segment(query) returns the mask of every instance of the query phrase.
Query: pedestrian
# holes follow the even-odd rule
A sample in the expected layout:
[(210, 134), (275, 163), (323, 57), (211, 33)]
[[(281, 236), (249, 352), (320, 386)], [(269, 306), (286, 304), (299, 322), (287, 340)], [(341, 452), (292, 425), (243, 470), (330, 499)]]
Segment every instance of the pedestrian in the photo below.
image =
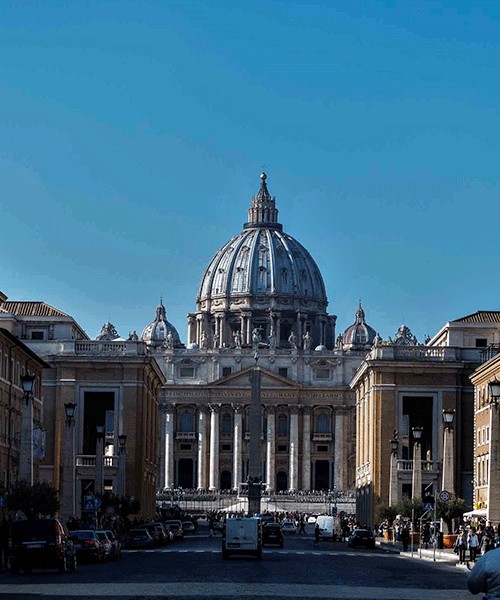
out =
[(9, 535), (10, 525), (4, 514), (2, 521), (0, 525), (0, 569), (7, 569), (9, 560), (8, 558), (9, 550)]
[(314, 546), (318, 546), (320, 542), (320, 528), (318, 523), (316, 523), (314, 531), (314, 538), (315, 536)]
[(467, 539), (467, 543), (469, 550), (470, 555), (469, 556), (470, 561), (473, 562), (475, 561), (479, 547), (479, 539), (476, 532), (476, 528), (472, 527), (470, 531)]
[(465, 564), (465, 558), (467, 546), (467, 536), (465, 532), (462, 527), (457, 538), (455, 546), (455, 550), (459, 557), (459, 564)]
[(408, 551), (410, 536), (409, 530), (407, 526), (405, 526), (401, 529), (400, 538), (403, 546), (403, 550), (404, 552)]
[(500, 548), (489, 551), (478, 559), (468, 576), (467, 583), (469, 591), (473, 594), (485, 593), (484, 600), (492, 600), (500, 598)]
[(305, 528), (305, 519), (303, 516), (300, 520), (299, 525), (300, 525), (299, 529), (299, 533), (303, 533), (304, 534), (306, 533)]
[(212, 516), (210, 516), (209, 521), (209, 537), (211, 537), (213, 536), (215, 532), (214, 527), (214, 517)]

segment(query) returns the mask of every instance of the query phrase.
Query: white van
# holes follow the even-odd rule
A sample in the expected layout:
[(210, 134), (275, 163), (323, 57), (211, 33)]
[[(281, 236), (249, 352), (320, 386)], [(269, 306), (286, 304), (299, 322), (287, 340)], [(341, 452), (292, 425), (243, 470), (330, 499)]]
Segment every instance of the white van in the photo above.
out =
[(262, 558), (262, 529), (260, 519), (256, 518), (227, 518), (224, 525), (222, 534), (222, 555), (223, 559), (227, 559), (231, 554), (246, 554), (255, 556), (258, 560)]
[(316, 523), (319, 527), (320, 536), (322, 539), (341, 540), (343, 539), (343, 533), (340, 519), (336, 517), (331, 516), (327, 515), (319, 515), (316, 520)]

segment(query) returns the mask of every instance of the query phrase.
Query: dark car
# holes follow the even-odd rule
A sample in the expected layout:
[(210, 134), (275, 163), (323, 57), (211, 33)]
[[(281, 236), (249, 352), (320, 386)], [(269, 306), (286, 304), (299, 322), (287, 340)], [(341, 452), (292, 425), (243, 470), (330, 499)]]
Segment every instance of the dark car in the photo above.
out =
[(126, 538), (125, 543), (125, 547), (130, 549), (143, 548), (152, 548), (154, 545), (154, 541), (150, 534), (148, 530), (144, 528), (139, 528), (130, 530)]
[(113, 560), (113, 545), (106, 531), (101, 530), (96, 532), (96, 536), (102, 547), (105, 560)]
[(375, 547), (375, 538), (372, 530), (365, 529), (357, 529), (352, 531), (348, 539), (348, 547), (364, 547), (374, 549)]
[(120, 539), (116, 536), (114, 532), (110, 530), (104, 530), (112, 545), (112, 559), (116, 559), (121, 558), (121, 549), (122, 545)]
[(13, 573), (17, 573), (21, 569), (26, 572), (30, 572), (33, 568), (57, 568), (62, 572), (77, 571), (77, 560), (74, 547), (63, 524), (57, 519), (28, 519), (12, 522), (10, 530), (10, 543), (9, 554), (10, 568)]
[(262, 541), (263, 545), (276, 545), (282, 548), (284, 544), (284, 537), (282, 532), (281, 527), (278, 523), (266, 523), (263, 527)]
[(105, 550), (103, 546), (100, 542), (94, 530), (74, 530), (70, 532), (70, 536), (76, 550), (78, 560), (82, 561), (93, 561), (100, 562), (105, 560)]

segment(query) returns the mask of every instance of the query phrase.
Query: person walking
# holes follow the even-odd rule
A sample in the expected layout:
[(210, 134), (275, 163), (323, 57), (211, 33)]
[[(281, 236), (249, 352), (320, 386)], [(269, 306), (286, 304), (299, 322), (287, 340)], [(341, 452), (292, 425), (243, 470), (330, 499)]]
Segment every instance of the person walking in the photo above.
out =
[(456, 547), (457, 553), (459, 557), (459, 564), (465, 564), (465, 558), (467, 546), (467, 536), (464, 530), (461, 529), (456, 541)]
[(476, 528), (472, 527), (468, 536), (467, 541), (470, 555), (469, 556), (470, 561), (473, 562), (475, 561), (478, 552), (479, 546), (479, 539), (476, 532)]
[(320, 528), (318, 523), (316, 523), (314, 531), (314, 538), (315, 536), (314, 546), (318, 546), (320, 542)]
[(468, 590), (473, 594), (485, 593), (483, 600), (491, 600), (500, 599), (500, 548), (489, 551), (478, 559), (468, 576), (467, 581)]

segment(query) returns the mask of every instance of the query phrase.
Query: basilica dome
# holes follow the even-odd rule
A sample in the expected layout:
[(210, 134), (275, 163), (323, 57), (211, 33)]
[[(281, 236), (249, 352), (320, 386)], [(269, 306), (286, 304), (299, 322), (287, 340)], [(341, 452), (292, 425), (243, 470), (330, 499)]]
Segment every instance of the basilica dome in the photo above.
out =
[[(284, 232), (279, 222), (275, 197), (271, 196), (267, 187), (267, 175), (262, 172), (259, 192), (251, 200), (247, 221), (241, 231), (220, 248), (209, 264), (202, 278), (197, 297), (197, 312), (188, 316), (188, 343), (228, 346), (237, 338), (236, 346), (250, 344), (250, 332), (257, 329), (265, 344), (269, 338), (269, 344), (288, 347), (302, 344), (303, 337), (308, 334), (306, 344), (323, 344), (332, 337), (329, 330), (332, 318), (326, 312), (328, 302), (322, 276), (316, 263), (306, 248), (290, 235)], [(297, 339), (292, 341), (288, 339), (292, 334)]]
[(370, 349), (377, 335), (375, 330), (366, 323), (364, 311), (360, 303), (355, 316), (355, 322), (344, 331), (343, 338), (343, 348), (347, 350), (363, 350)]
[(155, 346), (164, 345), (168, 347), (175, 348), (182, 346), (179, 335), (176, 329), (166, 318), (166, 310), (161, 299), (160, 303), (156, 310), (156, 315), (154, 320), (143, 329), (141, 336), (141, 340), (147, 343)]

